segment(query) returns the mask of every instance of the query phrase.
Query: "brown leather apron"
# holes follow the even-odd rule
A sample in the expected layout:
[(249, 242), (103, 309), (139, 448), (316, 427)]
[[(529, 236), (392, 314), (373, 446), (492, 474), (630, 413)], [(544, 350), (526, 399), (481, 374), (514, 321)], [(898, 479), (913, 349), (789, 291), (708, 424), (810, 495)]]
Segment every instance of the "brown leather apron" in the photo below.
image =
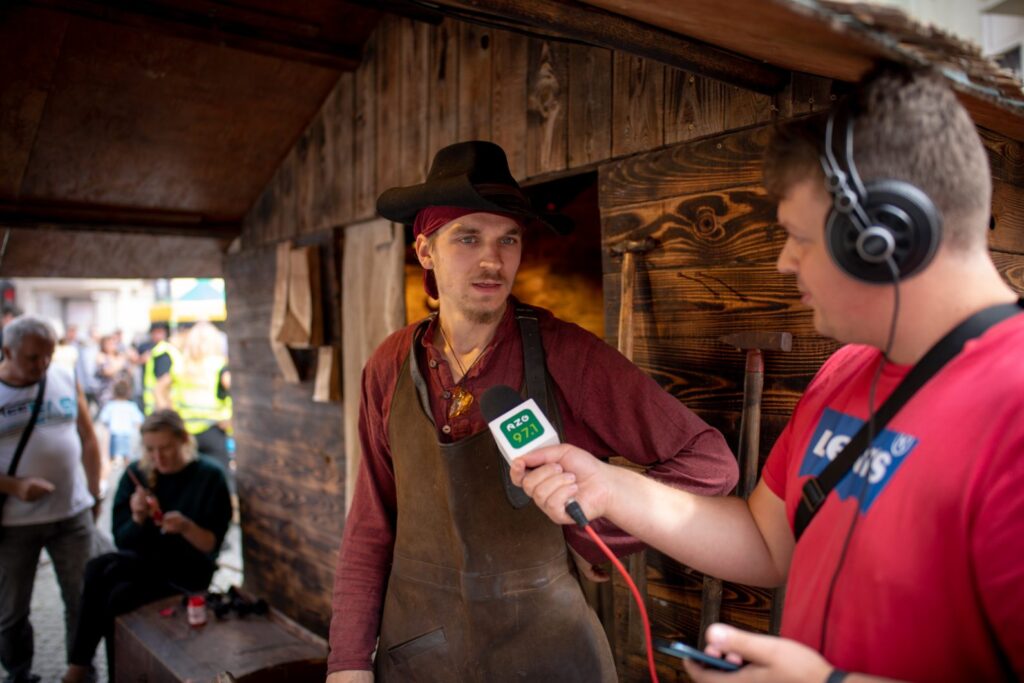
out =
[[(393, 564), (387, 588), (376, 660), (377, 680), (386, 683), (444, 682), (501, 683), (505, 681), (611, 683), (617, 680), (612, 655), (601, 625), (587, 604), (569, 564), (563, 532), (532, 504), (516, 509), (511, 505), (502, 479), (502, 458), (487, 430), (453, 443), (440, 443), (428, 408), (424, 407), (423, 378), (417, 367), (415, 351), (425, 326), (420, 326), (396, 388), (388, 428), (395, 473), (398, 512)], [(539, 345), (535, 322), (531, 339), (524, 339), (524, 344)]]

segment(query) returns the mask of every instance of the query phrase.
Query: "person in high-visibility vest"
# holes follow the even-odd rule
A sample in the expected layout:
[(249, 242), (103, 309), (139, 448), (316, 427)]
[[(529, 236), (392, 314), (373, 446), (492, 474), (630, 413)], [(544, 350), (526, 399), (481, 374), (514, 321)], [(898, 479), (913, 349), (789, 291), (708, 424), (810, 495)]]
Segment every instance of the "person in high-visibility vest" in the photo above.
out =
[(172, 408), (172, 377), (171, 370), (176, 362), (180, 365), (180, 351), (167, 340), (169, 329), (167, 323), (157, 322), (151, 325), (150, 334), (152, 347), (140, 349), (143, 361), (143, 408), (146, 416), (158, 409)]
[(224, 347), (223, 335), (209, 322), (202, 321), (195, 324), (187, 333), (180, 360), (172, 365), (171, 372), (175, 408), (184, 421), (186, 430), (195, 437), (199, 452), (219, 462), (228, 474), (230, 483), (229, 455), (227, 447), (227, 433), (231, 417), (231, 403), (217, 396), (222, 372), (227, 362)]

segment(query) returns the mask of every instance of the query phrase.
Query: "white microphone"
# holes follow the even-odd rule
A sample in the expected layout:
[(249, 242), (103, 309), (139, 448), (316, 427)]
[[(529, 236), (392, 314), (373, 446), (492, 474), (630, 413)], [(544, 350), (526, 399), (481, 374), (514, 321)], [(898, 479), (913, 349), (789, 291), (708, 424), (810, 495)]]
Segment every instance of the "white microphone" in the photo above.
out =
[(486, 390), (481, 397), (481, 413), (488, 422), (488, 426), (499, 449), (509, 465), (517, 458), (538, 448), (560, 444), (558, 433), (533, 399), (523, 399), (519, 393), (507, 385), (496, 385)]

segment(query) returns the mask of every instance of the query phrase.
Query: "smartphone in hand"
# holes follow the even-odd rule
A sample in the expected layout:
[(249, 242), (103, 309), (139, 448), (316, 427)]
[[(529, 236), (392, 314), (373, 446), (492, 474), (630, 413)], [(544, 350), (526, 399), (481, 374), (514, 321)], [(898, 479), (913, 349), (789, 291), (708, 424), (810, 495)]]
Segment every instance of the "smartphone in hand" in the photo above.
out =
[(738, 670), (741, 666), (725, 659), (712, 656), (700, 650), (679, 641), (670, 641), (655, 637), (654, 642), (655, 649), (659, 652), (683, 659), (691, 659), (706, 667), (728, 672)]

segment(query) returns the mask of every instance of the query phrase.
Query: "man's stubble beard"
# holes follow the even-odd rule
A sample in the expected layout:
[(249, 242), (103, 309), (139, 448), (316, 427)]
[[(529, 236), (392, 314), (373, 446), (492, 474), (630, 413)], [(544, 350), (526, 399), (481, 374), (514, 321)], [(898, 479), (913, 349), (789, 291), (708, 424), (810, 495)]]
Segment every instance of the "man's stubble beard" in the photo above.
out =
[(505, 308), (503, 307), (494, 311), (486, 311), (472, 310), (466, 311), (466, 316), (469, 321), (475, 324), (490, 324), (499, 320)]

